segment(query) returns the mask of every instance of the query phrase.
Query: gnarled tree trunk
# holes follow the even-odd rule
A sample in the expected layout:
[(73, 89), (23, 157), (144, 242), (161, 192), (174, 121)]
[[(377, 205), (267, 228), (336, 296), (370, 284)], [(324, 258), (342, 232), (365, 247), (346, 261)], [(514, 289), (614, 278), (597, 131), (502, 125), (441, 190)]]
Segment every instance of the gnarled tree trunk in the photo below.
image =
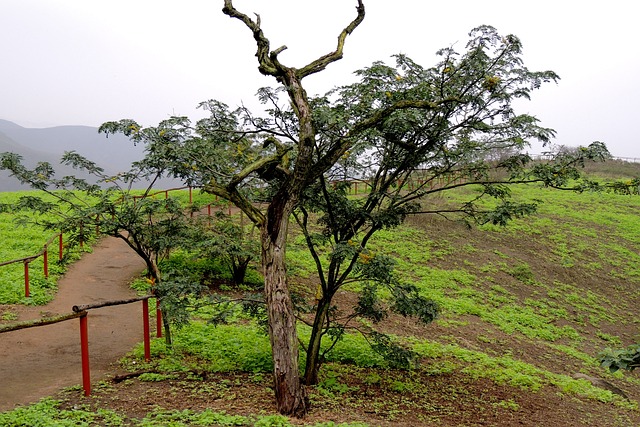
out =
[(267, 220), (261, 231), (262, 249), (262, 263), (264, 271), (265, 287), (265, 295), (269, 324), (269, 333), (272, 351), (275, 393), (279, 413), (301, 417), (306, 413), (308, 404), (306, 393), (299, 377), (298, 362), (299, 353), (296, 323), (292, 301), (287, 282), (286, 271), (285, 254), (289, 217), (294, 203), (293, 199), (289, 198), (282, 204), (272, 202), (267, 215)]

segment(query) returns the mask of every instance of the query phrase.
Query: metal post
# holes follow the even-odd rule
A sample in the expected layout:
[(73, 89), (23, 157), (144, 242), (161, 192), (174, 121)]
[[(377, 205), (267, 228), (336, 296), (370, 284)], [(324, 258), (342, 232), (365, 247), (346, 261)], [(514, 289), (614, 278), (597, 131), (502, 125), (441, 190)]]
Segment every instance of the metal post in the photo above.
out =
[(148, 361), (150, 360), (150, 341), (149, 320), (149, 316), (148, 299), (144, 299), (142, 302), (143, 306), (143, 320), (144, 342), (144, 350), (145, 360)]
[(44, 272), (45, 279), (46, 277), (48, 280), (49, 275), (48, 268), (48, 249), (46, 245), (44, 248), (43, 254)]
[(88, 325), (87, 314), (80, 317), (81, 350), (82, 370), (82, 374), (84, 395), (88, 397), (91, 393), (91, 384), (90, 373), (89, 358), (88, 335)]
[(63, 235), (61, 232), (59, 235), (59, 260), (62, 261), (63, 257)]
[(189, 187), (189, 203), (192, 203), (192, 189), (193, 188)]
[(25, 293), (25, 297), (29, 297), (30, 296), (29, 283), (29, 261), (24, 261), (24, 273)]

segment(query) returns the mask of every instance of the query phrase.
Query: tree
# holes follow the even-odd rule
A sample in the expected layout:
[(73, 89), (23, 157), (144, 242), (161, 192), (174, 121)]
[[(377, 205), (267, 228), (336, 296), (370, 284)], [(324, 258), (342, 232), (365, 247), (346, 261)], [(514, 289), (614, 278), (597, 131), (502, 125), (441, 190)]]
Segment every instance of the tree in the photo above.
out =
[[(243, 107), (233, 111), (215, 99), (200, 105), (211, 114), (194, 125), (185, 117), (144, 129), (130, 120), (104, 124), (103, 131), (123, 133), (148, 145), (149, 151), (171, 159), (170, 173), (236, 204), (260, 230), (261, 258), (265, 282), (264, 293), (273, 355), (276, 402), (281, 413), (303, 416), (307, 409), (306, 395), (298, 374), (298, 342), (295, 310), (287, 281), (285, 252), (290, 218), (297, 218), (319, 272), (320, 288), (311, 341), (307, 348), (306, 383), (316, 382), (321, 338), (336, 330), (331, 313), (335, 292), (348, 281), (364, 280), (365, 286), (355, 314), (377, 320), (385, 314), (376, 296), (379, 286), (388, 286), (394, 296), (391, 307), (402, 314), (416, 316), (425, 321), (432, 320), (438, 309), (412, 286), (396, 280), (389, 258), (371, 253), (366, 246), (377, 230), (398, 226), (409, 214), (459, 215), (466, 220), (504, 224), (511, 218), (533, 212), (535, 205), (512, 202), (507, 184), (540, 182), (548, 186), (582, 190), (591, 184), (572, 181), (580, 177), (577, 169), (584, 161), (608, 155), (602, 142), (557, 157), (551, 162), (533, 164), (522, 151), (534, 139), (547, 144), (555, 132), (539, 125), (535, 117), (514, 112), (513, 102), (530, 96), (541, 84), (559, 79), (552, 71), (532, 72), (522, 64), (520, 41), (514, 36), (501, 37), (493, 28), (485, 26), (474, 30), (463, 54), (447, 48), (440, 51), (441, 61), (432, 68), (423, 68), (405, 56), (397, 55), (395, 68), (379, 62), (357, 73), (361, 80), (317, 98), (308, 97), (302, 84), (303, 79), (342, 58), (345, 39), (363, 22), (365, 14), (363, 0), (357, 0), (356, 17), (339, 33), (337, 49), (299, 68), (283, 65), (278, 56), (286, 47), (273, 50), (260, 25), (259, 15), (255, 20), (237, 10), (230, 0), (225, 0), (224, 14), (243, 23), (252, 33), (257, 45), (258, 71), (277, 80), (279, 89), (262, 88), (258, 93), (267, 110), (262, 117)], [(463, 186), (478, 188), (477, 194), (458, 206), (428, 206), (427, 196)], [(349, 184), (337, 181), (357, 179), (367, 184), (367, 196), (354, 198), (347, 195)], [(385, 337), (372, 333), (377, 345), (388, 348)], [(315, 216), (319, 217), (321, 233), (310, 225)], [(261, 210), (256, 201), (266, 202), (266, 210)], [(492, 204), (483, 203), (488, 197), (498, 201)], [(495, 152), (506, 153), (496, 160)]]
[(223, 261), (230, 274), (232, 283), (239, 286), (244, 283), (249, 264), (260, 256), (259, 244), (253, 235), (253, 229), (248, 234), (244, 222), (244, 216), (240, 213), (240, 221), (235, 221), (228, 215), (222, 212), (217, 212), (212, 222), (210, 217), (203, 221), (199, 228), (194, 229), (195, 232), (189, 240), (185, 242), (184, 247), (193, 250), (200, 257), (208, 259), (219, 259)]
[[(21, 156), (11, 153), (0, 153), (0, 169), (7, 170), (19, 181), (45, 193), (55, 201), (47, 201), (43, 197), (31, 195), (20, 197), (16, 208), (47, 215), (38, 216), (33, 220), (46, 229), (62, 232), (71, 236), (70, 243), (86, 242), (96, 232), (122, 239), (146, 263), (148, 280), (154, 284), (159, 301), (163, 304), (163, 289), (169, 288), (160, 286), (161, 276), (158, 266), (159, 261), (168, 255), (170, 250), (178, 246), (180, 242), (180, 236), (185, 234), (190, 225), (188, 216), (179, 202), (171, 198), (157, 198), (148, 197), (156, 181), (164, 172), (161, 168), (155, 169), (152, 175), (135, 164), (129, 172), (114, 176), (106, 175), (99, 166), (74, 152), (68, 152), (63, 155), (61, 163), (85, 171), (96, 179), (94, 183), (71, 176), (56, 178), (54, 169), (49, 163), (40, 163), (31, 171), (22, 164)], [(171, 344), (169, 316), (163, 315), (166, 344)], [(147, 181), (147, 187), (139, 194), (132, 192), (133, 184)], [(165, 306), (162, 314), (166, 314)]]
[[(316, 265), (321, 286), (306, 357), (305, 382), (314, 385), (321, 361), (320, 346), (323, 337), (345, 327), (334, 313), (333, 298), (343, 285), (357, 280), (366, 283), (352, 316), (364, 316), (376, 323), (387, 315), (376, 294), (379, 286), (385, 287), (392, 296), (391, 309), (403, 315), (415, 316), (427, 324), (437, 315), (437, 307), (418, 293), (414, 285), (399, 282), (392, 272), (393, 264), (385, 255), (369, 251), (366, 245), (379, 229), (397, 227), (408, 215), (435, 214), (472, 223), (506, 224), (510, 219), (535, 212), (536, 204), (511, 201), (508, 185), (538, 182), (551, 187), (581, 191), (595, 184), (580, 180), (578, 169), (587, 160), (604, 159), (609, 154), (601, 143), (553, 155), (550, 162), (534, 164), (529, 156), (521, 154), (530, 140), (550, 141), (554, 131), (539, 126), (535, 117), (515, 114), (512, 100), (525, 97), (543, 82), (557, 79), (553, 72), (530, 72), (520, 64), (521, 45), (513, 36), (500, 37), (492, 27), (480, 27), (472, 32), (466, 53), (461, 55), (451, 49), (440, 50), (441, 62), (427, 70), (403, 55), (396, 56), (395, 68), (380, 62), (357, 72), (361, 80), (351, 85), (338, 88), (324, 97), (313, 100), (318, 151), (329, 150), (341, 143), (340, 138), (352, 131), (354, 124), (369, 123), (358, 140), (329, 171), (304, 192), (294, 212)], [(444, 202), (436, 194), (472, 187), (476, 191), (460, 203)], [(359, 183), (362, 195), (349, 195), (353, 183)], [(319, 216), (320, 229), (310, 221), (313, 214)], [(382, 336), (374, 331), (372, 337), (379, 340)]]

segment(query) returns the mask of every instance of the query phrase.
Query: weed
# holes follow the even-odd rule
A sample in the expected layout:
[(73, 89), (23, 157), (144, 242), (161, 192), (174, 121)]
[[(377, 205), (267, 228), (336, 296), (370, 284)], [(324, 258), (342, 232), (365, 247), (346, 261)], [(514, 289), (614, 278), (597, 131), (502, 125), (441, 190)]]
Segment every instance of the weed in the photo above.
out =
[(502, 400), (498, 402), (493, 404), (496, 407), (498, 407), (506, 409), (513, 411), (518, 411), (520, 407), (518, 403), (517, 403), (512, 399), (508, 399), (510, 400)]
[(622, 340), (617, 336), (612, 335), (598, 331), (597, 330), (596, 335), (596, 336), (604, 341), (611, 344), (615, 346), (619, 346), (622, 345)]
[(259, 420), (255, 422), (254, 427), (287, 427), (291, 426), (288, 418), (284, 416), (280, 415), (270, 415), (268, 416), (262, 416)]
[(111, 411), (103, 410), (92, 412), (84, 408), (74, 408), (71, 410), (63, 410), (59, 408), (60, 402), (49, 398), (45, 398), (35, 404), (0, 413), (0, 425), (7, 427), (36, 426), (45, 426), (68, 427), (96, 425), (115, 427), (123, 426), (124, 424), (122, 417)]
[(148, 382), (157, 382), (164, 381), (177, 378), (177, 376), (175, 375), (168, 374), (148, 373), (144, 373), (139, 376), (139, 380), (141, 381)]
[(1, 313), (3, 314), (0, 316), (0, 320), (5, 321), (14, 321), (18, 319), (18, 314), (9, 310), (7, 310)]
[(520, 263), (511, 269), (506, 271), (511, 276), (525, 284), (531, 284), (535, 281), (535, 277), (530, 267), (527, 263)]

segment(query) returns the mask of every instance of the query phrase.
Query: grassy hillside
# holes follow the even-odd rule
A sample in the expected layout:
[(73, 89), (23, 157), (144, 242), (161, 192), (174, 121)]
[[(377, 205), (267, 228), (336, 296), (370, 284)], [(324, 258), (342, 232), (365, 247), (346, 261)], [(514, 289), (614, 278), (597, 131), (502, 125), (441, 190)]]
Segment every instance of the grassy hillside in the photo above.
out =
[[(227, 325), (215, 327), (198, 321), (177, 333), (175, 352), (168, 352), (160, 339), (153, 343), (154, 360), (146, 365), (139, 348), (122, 363), (129, 371), (150, 370), (154, 371), (124, 382), (102, 384), (91, 399), (83, 399), (78, 389), (67, 390), (55, 398), (64, 400), (60, 407), (46, 400), (31, 411), (60, 420), (70, 416), (59, 408), (83, 408), (85, 416), (110, 425), (237, 425), (282, 426), (303, 424), (319, 426), (482, 426), (640, 426), (640, 376), (639, 372), (610, 374), (598, 366), (597, 354), (607, 347), (621, 347), (640, 341), (640, 197), (605, 194), (578, 194), (528, 186), (512, 188), (516, 198), (540, 201), (538, 214), (514, 221), (505, 228), (490, 226), (472, 228), (437, 217), (412, 217), (399, 229), (379, 233), (372, 248), (395, 256), (401, 277), (418, 285), (422, 294), (436, 300), (443, 307), (440, 317), (427, 327), (401, 317), (388, 317), (378, 326), (420, 354), (420, 365), (410, 372), (391, 369), (356, 335), (349, 335), (324, 364), (319, 385), (308, 389), (313, 409), (307, 421), (288, 420), (273, 414), (268, 341), (261, 328), (237, 311)], [(304, 244), (294, 229), (288, 252), (292, 289), (312, 301), (316, 282)], [(640, 175), (637, 165), (609, 162), (589, 173), (603, 178), (622, 178)], [(342, 308), (354, 303), (355, 296), (347, 289), (339, 295)], [(595, 388), (586, 376), (606, 381)], [(302, 337), (308, 333), (305, 327), (299, 327)]]

